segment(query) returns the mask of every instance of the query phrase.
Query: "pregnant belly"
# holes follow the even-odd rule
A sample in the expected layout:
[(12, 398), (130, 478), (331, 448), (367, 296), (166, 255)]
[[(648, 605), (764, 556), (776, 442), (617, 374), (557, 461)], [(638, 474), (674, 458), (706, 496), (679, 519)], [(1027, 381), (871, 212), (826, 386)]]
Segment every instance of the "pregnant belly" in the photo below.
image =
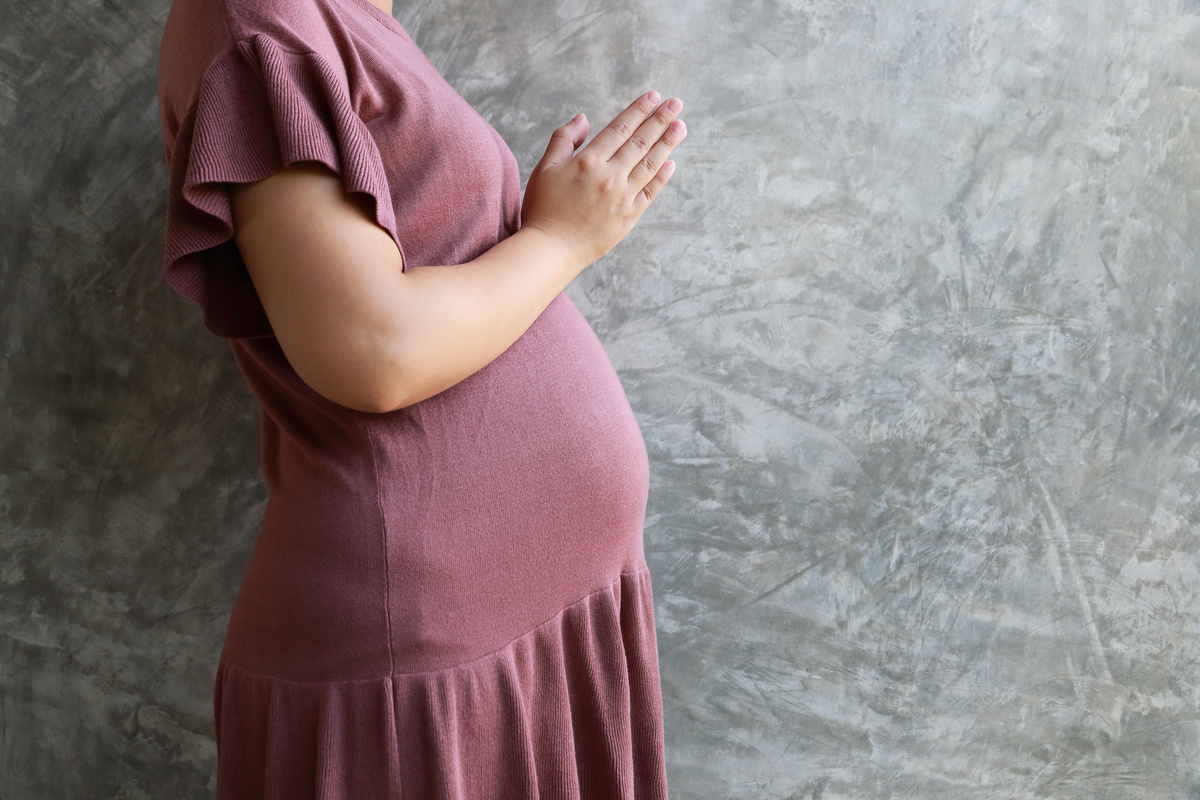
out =
[[(561, 293), (517, 342), (491, 364), (450, 389), (398, 413), (330, 419), (312, 428), (337, 428), (342, 438), (315, 449), (300, 420), (290, 421), (302, 405), (293, 403), (272, 415), (279, 435), (264, 437), (264, 460), (272, 492), (264, 525), (242, 587), (226, 641), (226, 653), (243, 666), (298, 680), (324, 680), (441, 669), (491, 653), (559, 613), (564, 607), (644, 566), (643, 529), (648, 487), (648, 463), (642, 436), (614, 369), (589, 325), (569, 299)], [(243, 364), (265, 406), (276, 405), (267, 384), (276, 367), (243, 358)]]
[(523, 337), (484, 370), (394, 420), (396, 427), (378, 439), (383, 506), (387, 524), (389, 573), (405, 587), (390, 602), (397, 659), (417, 669), (435, 668), (488, 653), (558, 613), (566, 605), (611, 584), (621, 573), (644, 565), (643, 530), (648, 487), (648, 463), (642, 436), (614, 369), (589, 325), (565, 295), (558, 296)]

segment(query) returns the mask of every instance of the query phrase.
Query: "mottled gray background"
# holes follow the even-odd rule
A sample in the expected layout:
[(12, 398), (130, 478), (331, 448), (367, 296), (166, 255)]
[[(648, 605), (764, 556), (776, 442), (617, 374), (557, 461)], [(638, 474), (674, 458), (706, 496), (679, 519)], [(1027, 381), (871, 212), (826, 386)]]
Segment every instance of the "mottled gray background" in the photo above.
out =
[[(552, 129), (583, 109), (598, 126), (647, 87), (684, 97), (689, 131), (672, 184), (631, 236), (568, 290), (606, 344), (642, 424), (653, 465), (646, 547), (655, 582), (671, 794), (678, 799), (956, 798), (1200, 799), (1200, 502), (1200, 91), (1200, 4), (1194, 0), (505, 0), (396, 3), (396, 15), (456, 88), (502, 132), (528, 175)], [(211, 687), (225, 623), (264, 506), (256, 459), (256, 412), (225, 348), (159, 280), (165, 183), (155, 95), (155, 68), (166, 0), (5, 2), (0, 13), (0, 338), (0, 798), (209, 798), (213, 785)]]

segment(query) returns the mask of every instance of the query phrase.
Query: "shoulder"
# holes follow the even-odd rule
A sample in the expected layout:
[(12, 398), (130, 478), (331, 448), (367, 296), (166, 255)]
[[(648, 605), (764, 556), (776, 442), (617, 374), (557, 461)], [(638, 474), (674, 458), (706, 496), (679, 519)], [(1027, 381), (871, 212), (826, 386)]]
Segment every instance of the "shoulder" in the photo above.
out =
[(295, 52), (326, 52), (332, 45), (333, 29), (337, 24), (334, 9), (329, 5), (338, 0), (197, 0), (206, 3), (223, 3), (231, 36), (237, 41), (256, 36), (268, 38), (283, 49)]
[(157, 76), (160, 111), (166, 128), (172, 131), (196, 100), (205, 74), (215, 63), (224, 60), (254, 59), (264, 48), (295, 53), (317, 53), (331, 60), (338, 57), (336, 21), (331, 4), (343, 0), (173, 0), (160, 42)]
[(173, 0), (164, 30), (162, 46), (186, 47), (190, 44), (193, 49), (227, 50), (233, 43), (259, 35), (272, 39), (286, 49), (314, 48), (330, 39), (332, 26), (336, 26), (336, 0)]

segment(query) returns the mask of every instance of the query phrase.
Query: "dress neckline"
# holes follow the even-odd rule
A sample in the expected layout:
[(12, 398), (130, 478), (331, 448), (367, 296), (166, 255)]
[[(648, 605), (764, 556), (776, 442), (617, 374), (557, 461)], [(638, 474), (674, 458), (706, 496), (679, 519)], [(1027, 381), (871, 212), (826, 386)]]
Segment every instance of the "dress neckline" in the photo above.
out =
[(369, 0), (352, 0), (356, 3), (375, 16), (381, 21), (409, 42), (413, 42), (411, 38), (405, 30), (395, 18), (381, 9)]

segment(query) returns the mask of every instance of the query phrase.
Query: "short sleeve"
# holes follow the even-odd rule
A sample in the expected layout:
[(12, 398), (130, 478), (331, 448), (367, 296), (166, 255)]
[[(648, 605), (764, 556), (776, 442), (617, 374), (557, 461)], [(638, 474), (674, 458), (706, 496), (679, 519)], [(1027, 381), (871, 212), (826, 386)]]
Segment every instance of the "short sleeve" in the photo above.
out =
[(231, 49), (212, 60), (202, 74), (196, 101), (182, 118), (167, 155), (169, 174), (164, 251), (164, 274), (171, 288), (200, 305), (206, 329), (226, 338), (248, 338), (271, 335), (270, 325), (234, 241), (230, 183), (259, 181), (288, 166), (307, 161), (323, 162), (341, 176), (344, 190), (373, 196), (375, 221), (390, 234), (403, 255), (397, 231), (393, 205), (381, 156), (366, 125), (354, 110), (344, 69), (316, 52), (290, 52), (266, 34), (258, 34), (236, 41)]

